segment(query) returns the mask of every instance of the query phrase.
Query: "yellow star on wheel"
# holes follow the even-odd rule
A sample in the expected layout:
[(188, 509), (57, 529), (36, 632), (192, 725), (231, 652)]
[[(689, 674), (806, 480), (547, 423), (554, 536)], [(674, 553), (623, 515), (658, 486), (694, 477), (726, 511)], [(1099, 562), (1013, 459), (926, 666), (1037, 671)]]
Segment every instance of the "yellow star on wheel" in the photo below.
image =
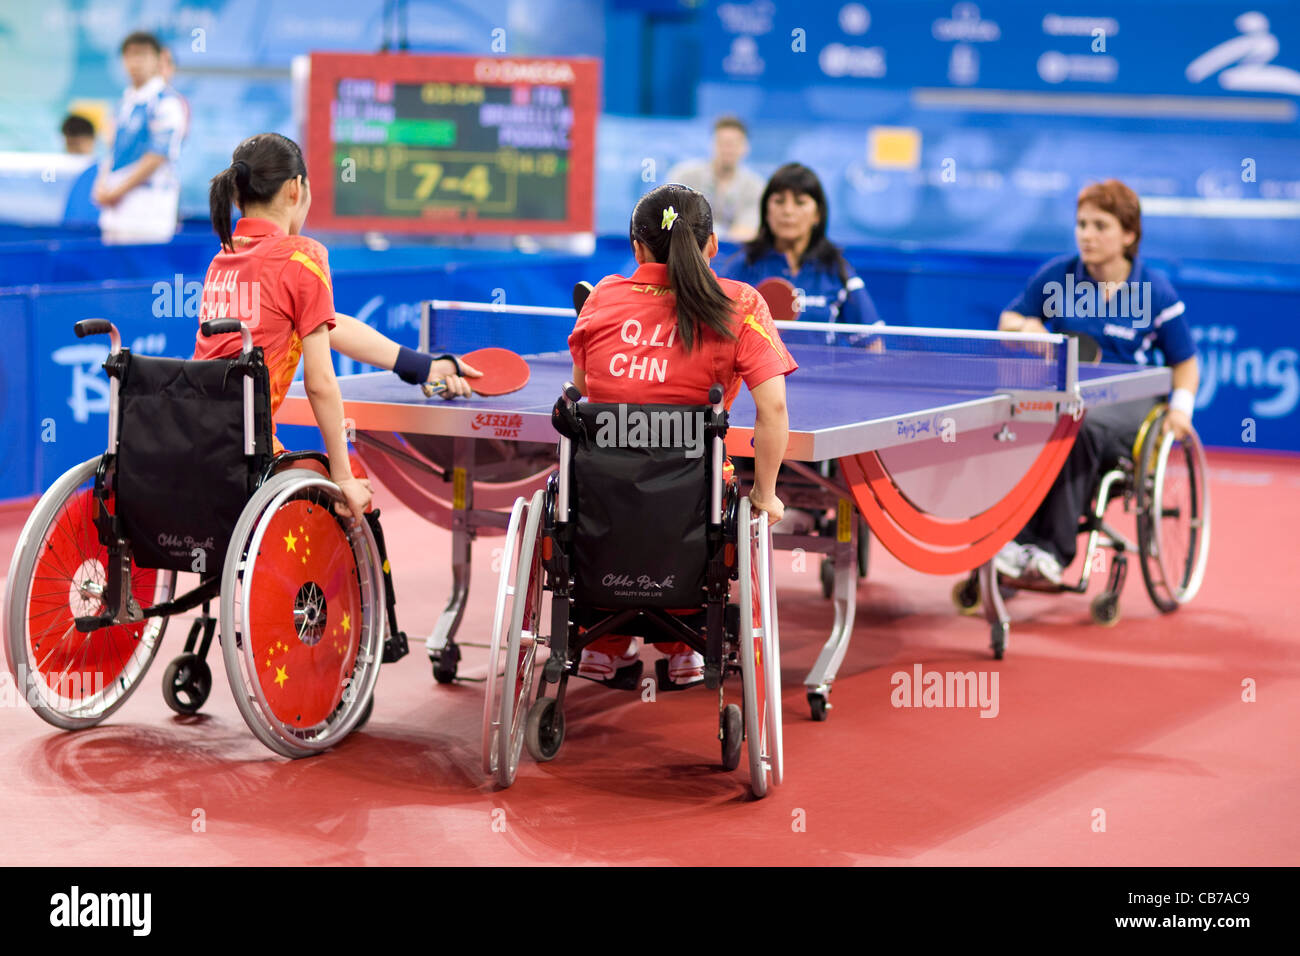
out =
[(277, 674), (274, 682), (282, 688), (288, 677), (286, 667), (277, 667)]
[(296, 543), (298, 539), (290, 532), (283, 539), (286, 544), (286, 552), (291, 551), (296, 551)]
[(350, 635), (350, 617), (348, 613), (344, 612), (340, 623), (345, 635)]

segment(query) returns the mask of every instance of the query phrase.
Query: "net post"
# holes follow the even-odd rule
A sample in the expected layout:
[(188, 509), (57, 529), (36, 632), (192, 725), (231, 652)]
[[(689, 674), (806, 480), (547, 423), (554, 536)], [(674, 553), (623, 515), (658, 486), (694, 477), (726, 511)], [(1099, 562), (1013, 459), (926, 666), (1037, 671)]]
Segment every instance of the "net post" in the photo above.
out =
[(423, 300), (420, 305), (421, 309), (420, 327), (417, 345), (419, 352), (430, 352), (430, 328), (433, 315), (432, 305), (429, 300)]

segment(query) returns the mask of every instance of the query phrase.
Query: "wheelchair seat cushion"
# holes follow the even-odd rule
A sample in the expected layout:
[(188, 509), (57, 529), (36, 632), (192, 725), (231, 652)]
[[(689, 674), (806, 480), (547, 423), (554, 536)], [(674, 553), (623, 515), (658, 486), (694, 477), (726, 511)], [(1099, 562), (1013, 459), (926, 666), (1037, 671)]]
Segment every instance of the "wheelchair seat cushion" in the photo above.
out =
[(244, 455), (243, 375), (234, 360), (189, 360), (131, 355), (122, 372), (119, 395), (119, 438), (115, 490), (115, 508), (138, 566), (219, 574), (232, 531), (255, 486), (270, 445), (270, 423), (266, 366), (254, 363), (254, 417), (257, 454), (251, 459)]
[(703, 605), (708, 552), (708, 517), (710, 456), (701, 434), (699, 448), (667, 447), (610, 447), (600, 440), (602, 415), (673, 410), (693, 414), (708, 411), (691, 407), (584, 404), (580, 406), (585, 438), (573, 447), (573, 505), (577, 515), (573, 549), (575, 598), (580, 605), (612, 609), (632, 607), (689, 608)]

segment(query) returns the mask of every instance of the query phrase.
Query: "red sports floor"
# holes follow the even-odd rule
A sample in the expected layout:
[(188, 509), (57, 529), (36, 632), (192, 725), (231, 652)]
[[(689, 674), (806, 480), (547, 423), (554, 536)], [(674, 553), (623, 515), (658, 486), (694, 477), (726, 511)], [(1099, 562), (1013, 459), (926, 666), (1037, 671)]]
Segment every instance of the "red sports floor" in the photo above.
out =
[[(876, 546), (870, 578), (858, 591), (858, 624), (824, 724), (809, 720), (801, 683), (830, 625), (830, 607), (820, 596), (814, 558), (801, 573), (779, 554), (787, 783), (760, 802), (749, 796), (746, 765), (729, 774), (718, 767), (715, 699), (706, 691), (661, 695), (653, 702), (579, 681), (570, 684), (567, 743), (554, 763), (538, 765), (525, 755), (515, 787), (497, 792), (479, 770), (482, 684), (434, 685), (421, 640), (446, 596), (450, 536), (405, 512), (380, 489), (403, 629), (419, 637), (407, 659), (382, 671), (374, 716), (366, 728), (332, 753), (296, 763), (277, 758), (255, 741), (234, 708), (216, 646), (210, 656), (216, 687), (202, 717), (176, 718), (163, 703), (158, 687), (166, 661), (179, 652), (187, 625), (174, 620), (153, 668), (136, 695), (104, 726), (74, 734), (56, 732), (8, 693), (0, 710), (0, 863), (41, 865), (384, 864), (802, 864), (1295, 865), (1300, 862), (1300, 708), (1300, 460), (1212, 453), (1213, 541), (1206, 586), (1194, 603), (1169, 617), (1158, 615), (1132, 565), (1119, 626), (1104, 630), (1089, 624), (1086, 598), (1020, 594), (1009, 604), (1015, 620), (1007, 659), (993, 662), (984, 621), (956, 616), (947, 596), (952, 581), (912, 573)], [(977, 710), (894, 708), (890, 676), (919, 662), (929, 671), (998, 671), (1000, 710), (995, 719), (980, 718)], [(490, 617), (492, 539), (480, 539), (475, 560), (476, 588), (460, 636), (482, 640)], [(4, 569), (27, 511), (0, 511)], [(469, 647), (461, 673), (481, 676), (487, 653)], [(1255, 681), (1257, 701), (1242, 702), (1243, 680)]]

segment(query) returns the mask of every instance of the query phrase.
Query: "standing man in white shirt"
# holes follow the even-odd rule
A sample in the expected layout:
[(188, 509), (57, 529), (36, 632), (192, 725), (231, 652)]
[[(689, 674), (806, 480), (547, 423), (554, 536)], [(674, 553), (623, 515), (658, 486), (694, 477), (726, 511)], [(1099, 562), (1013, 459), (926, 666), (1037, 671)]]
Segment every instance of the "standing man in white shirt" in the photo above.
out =
[(733, 116), (722, 116), (715, 122), (713, 130), (713, 153), (709, 159), (691, 160), (677, 164), (669, 171), (669, 181), (688, 186), (704, 194), (712, 207), (715, 229), (720, 239), (745, 243), (757, 236), (760, 220), (760, 202), (765, 185), (764, 180), (747, 167), (740, 165), (750, 151), (747, 129), (741, 120)]
[(123, 64), (130, 81), (119, 107), (112, 153), (102, 168), (92, 197), (101, 208), (100, 225), (104, 243), (145, 243), (170, 241), (176, 231), (180, 190), (177, 165), (186, 124), (185, 109), (178, 95), (166, 84), (161, 74), (161, 45), (155, 35), (137, 31), (126, 37), (121, 46)]

